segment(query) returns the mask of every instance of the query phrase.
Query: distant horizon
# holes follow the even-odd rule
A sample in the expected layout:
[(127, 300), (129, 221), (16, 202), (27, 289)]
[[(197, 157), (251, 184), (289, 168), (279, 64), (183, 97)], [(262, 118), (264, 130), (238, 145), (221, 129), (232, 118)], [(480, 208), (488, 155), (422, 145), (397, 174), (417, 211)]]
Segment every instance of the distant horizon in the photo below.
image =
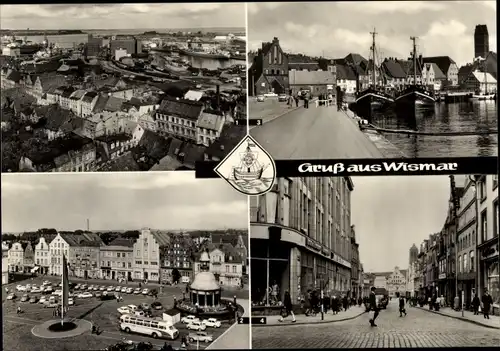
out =
[(221, 27), (175, 27), (169, 28), (171, 27), (155, 28), (100, 28), (82, 29), (76, 28), (72, 29), (68, 28), (11, 28), (0, 28), (0, 31), (58, 31), (56, 30), (63, 31), (74, 31), (79, 30), (83, 32), (88, 31), (100, 31), (123, 30), (132, 30), (136, 31), (141, 30), (149, 31), (156, 30), (180, 30), (193, 29), (197, 30), (208, 29), (237, 29), (246, 32), (246, 28), (244, 27), (223, 26)]
[[(162, 231), (179, 232), (202, 231), (227, 231), (232, 230), (245, 231), (249, 231), (248, 228), (237, 228), (233, 227), (229, 228), (198, 229), (194, 228), (184, 229), (169, 229), (147, 228), (152, 231)], [(48, 227), (49, 228), (41, 227), (34, 230), (27, 230), (12, 232), (13, 231), (7, 232), (1, 232), (0, 236), (7, 234), (22, 234), (28, 232), (36, 232), (41, 229), (55, 229), (59, 232), (74, 232), (78, 230), (87, 231), (86, 229), (60, 229)], [(143, 228), (139, 229), (95, 229), (87, 230), (90, 232), (118, 232), (137, 231), (141, 231)]]

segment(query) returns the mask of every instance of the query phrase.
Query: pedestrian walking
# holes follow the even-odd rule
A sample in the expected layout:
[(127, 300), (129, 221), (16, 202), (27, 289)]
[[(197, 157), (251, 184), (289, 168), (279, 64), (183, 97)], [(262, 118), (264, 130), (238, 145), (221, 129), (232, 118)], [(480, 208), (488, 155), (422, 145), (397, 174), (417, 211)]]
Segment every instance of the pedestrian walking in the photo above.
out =
[(490, 319), (489, 317), (491, 305), (493, 304), (493, 301), (491, 296), (487, 290), (486, 290), (482, 298), (482, 302), (483, 306), (482, 305), (483, 315), (485, 319)]
[(475, 294), (473, 299), (472, 301), (472, 305), (474, 313), (474, 315), (479, 315), (479, 309), (481, 302), (477, 294)]
[(296, 323), (296, 319), (292, 309), (292, 303), (290, 293), (287, 291), (285, 291), (284, 300), (283, 305), (284, 303), (284, 310), (281, 317), (280, 317), (279, 321), (282, 322), (284, 321), (284, 318), (288, 317), (290, 314), (292, 317), (292, 323)]
[(402, 296), (400, 296), (399, 299), (399, 309), (400, 317), (402, 317), (407, 315), (405, 307), (405, 298)]
[(344, 311), (347, 311), (349, 306), (348, 305), (348, 299), (347, 295), (344, 295), (343, 300), (343, 305)]
[(299, 106), (299, 99), (297, 95), (295, 95), (294, 98), (296, 107), (298, 108)]
[(370, 310), (375, 312), (374, 313), (373, 318), (372, 317), (369, 321), (371, 326), (373, 327), (377, 327), (377, 325), (375, 323), (377, 316), (378, 318), (379, 313), (379, 309), (377, 305), (375, 290), (375, 287), (372, 287), (371, 290), (369, 301), (370, 306)]

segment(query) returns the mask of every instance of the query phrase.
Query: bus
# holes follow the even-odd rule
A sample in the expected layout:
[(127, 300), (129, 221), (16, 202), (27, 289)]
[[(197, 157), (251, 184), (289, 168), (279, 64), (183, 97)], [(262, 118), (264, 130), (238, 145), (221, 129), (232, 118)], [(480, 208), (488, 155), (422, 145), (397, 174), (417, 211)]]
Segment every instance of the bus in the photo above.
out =
[(174, 340), (179, 336), (178, 330), (170, 323), (161, 320), (157, 320), (149, 318), (130, 315), (129, 314), (120, 316), (120, 329), (128, 333), (134, 332), (135, 333), (142, 334), (150, 336), (154, 338), (162, 338)]

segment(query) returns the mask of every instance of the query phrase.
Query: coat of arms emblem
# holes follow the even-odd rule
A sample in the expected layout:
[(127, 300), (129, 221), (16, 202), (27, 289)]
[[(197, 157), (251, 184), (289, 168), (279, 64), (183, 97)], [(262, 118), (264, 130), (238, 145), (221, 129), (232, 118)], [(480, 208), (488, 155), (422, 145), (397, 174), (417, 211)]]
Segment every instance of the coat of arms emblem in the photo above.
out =
[(247, 135), (225, 158), (215, 169), (215, 172), (224, 179), (239, 192), (248, 195), (260, 195), (265, 193), (270, 190), (276, 177), (276, 167), (269, 153), (262, 148), (251, 136)]

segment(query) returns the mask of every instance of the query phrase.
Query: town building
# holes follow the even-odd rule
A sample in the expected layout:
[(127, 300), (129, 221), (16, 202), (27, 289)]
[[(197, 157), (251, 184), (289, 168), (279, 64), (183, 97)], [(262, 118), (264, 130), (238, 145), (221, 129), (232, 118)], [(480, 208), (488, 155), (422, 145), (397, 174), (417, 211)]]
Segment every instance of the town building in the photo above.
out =
[(97, 102), (98, 98), (98, 93), (94, 92), (86, 92), (84, 96), (82, 98), (80, 102), (81, 108), (80, 112), (80, 116), (86, 118), (92, 115), (92, 112)]
[(409, 251), (409, 263), (407, 272), (406, 277), (406, 296), (413, 297), (417, 296), (418, 292), (415, 286), (415, 280), (417, 268), (416, 264), (418, 260), (418, 249), (414, 243)]
[(110, 41), (109, 48), (110, 46), (110, 52), (114, 54), (117, 50), (122, 49), (126, 50), (127, 54), (136, 54), (142, 52), (142, 45), (136, 38), (132, 37), (113, 37)]
[(351, 293), (351, 297), (357, 298), (361, 296), (361, 289), (362, 281), (360, 281), (360, 271), (359, 248), (359, 244), (356, 242), (355, 227), (353, 224), (350, 231), (351, 257), (351, 285), (350, 289)]
[(86, 93), (86, 91), (84, 90), (80, 89), (76, 90), (70, 95), (69, 100), (69, 110), (75, 114), (76, 116), (80, 116), (82, 115), (81, 110), (81, 100)]
[(64, 234), (58, 233), (56, 237), (49, 244), (50, 249), (51, 265), (49, 270), (50, 274), (58, 275), (62, 275), (63, 271), (63, 255), (66, 257), (70, 275), (73, 276), (86, 279), (92, 278), (97, 279), (100, 275), (99, 265), (100, 247), (104, 244), (98, 235), (94, 233), (85, 232), (80, 234)]
[(497, 80), (489, 73), (482, 72), (478, 70), (473, 70), (475, 71), (470, 72), (469, 76), (464, 80), (463, 84), (466, 89), (472, 90), (476, 92), (480, 92), (481, 94), (490, 93), (497, 93)]
[(159, 108), (156, 112), (157, 132), (162, 135), (168, 136), (170, 135), (185, 140), (197, 142), (197, 123), (203, 111), (203, 103), (189, 100), (170, 98), (166, 98), (161, 103)]
[(446, 81), (443, 81), (442, 88), (446, 88), (448, 86), (458, 86), (458, 75), (459, 69), (457, 65), (454, 60), (447, 56), (437, 56), (435, 57), (429, 57), (419, 58), (422, 64), (431, 63), (435, 63), (446, 77)]
[(135, 242), (133, 246), (133, 280), (159, 282), (160, 280), (160, 252), (170, 245), (170, 237), (167, 233), (163, 233), (152, 231), (149, 229), (142, 229), (139, 237)]
[(392, 272), (387, 276), (387, 289), (390, 296), (394, 297), (400, 295), (405, 296), (407, 291), (406, 280), (407, 282), (407, 270), (403, 270), (396, 266)]
[(439, 68), (436, 63), (424, 63), (422, 70), (422, 83), (435, 91), (439, 91), (446, 83), (447, 78), (445, 74)]
[(476, 25), (474, 33), (474, 58), (480, 57), (485, 58), (489, 50), (489, 35), (488, 30), (486, 25)]
[(332, 73), (336, 80), (336, 86), (340, 88), (344, 93), (352, 95), (356, 93), (357, 81), (355, 72), (350, 66), (341, 64), (337, 62), (336, 64), (328, 66), (328, 71)]
[(8, 251), (8, 261), (9, 271), (12, 272), (24, 272), (23, 263), (24, 265), (24, 253), (26, 245), (26, 244), (21, 243), (19, 242), (15, 242)]
[(251, 223), (251, 283), (253, 299), (267, 302), (268, 296), (264, 293), (273, 285), (278, 285), (281, 300), (285, 291), (289, 291), (293, 302), (299, 301), (298, 297), (306, 295), (308, 289), (321, 288), (328, 292), (348, 292), (351, 287), (351, 204), (350, 195), (353, 189), (351, 178), (331, 177), (329, 178), (279, 178), (269, 193), (250, 199)]
[(438, 241), (439, 233), (429, 235), (429, 239), (427, 241), (427, 250), (425, 256), (425, 284), (426, 292), (427, 296), (431, 296), (435, 295), (439, 293), (438, 284), (438, 264), (437, 257), (438, 245)]
[(258, 51), (254, 58), (248, 73), (248, 81), (249, 87), (248, 92), (250, 96), (254, 96), (263, 94), (272, 93), (280, 94), (289, 92), (289, 85), (288, 80), (289, 76), (288, 57), (283, 51), (279, 43), (279, 39), (275, 36), (272, 42), (262, 43), (262, 47)]
[(457, 253), (458, 257), (457, 264), (458, 280), (459, 290), (464, 293), (466, 307), (469, 306), (476, 290), (477, 279), (476, 253), (477, 239), (477, 234), (478, 208), (476, 200), (476, 189), (473, 180), (466, 176), (465, 180), (463, 193), (458, 213), (457, 244)]
[(108, 244), (100, 248), (100, 269), (101, 271), (100, 278), (105, 279), (115, 280), (132, 281), (132, 275), (133, 269), (132, 265), (133, 261), (133, 249), (134, 243), (132, 239), (117, 238)]
[(224, 124), (224, 116), (220, 115), (203, 112), (197, 122), (197, 143), (208, 147), (210, 145), (217, 139), (219, 138), (223, 128)]
[(326, 94), (329, 92), (333, 93), (336, 89), (336, 77), (334, 73), (329, 71), (301, 71), (291, 70), (289, 73), (289, 86), (292, 94), (296, 94), (300, 91), (309, 91), (314, 97), (322, 94)]
[(244, 261), (231, 244), (228, 243), (216, 245), (211, 243), (206, 244), (201, 246), (200, 250), (196, 256), (196, 261), (194, 264), (194, 275), (200, 272), (201, 263), (200, 258), (202, 253), (208, 252), (210, 257), (209, 272), (213, 273), (217, 281), (221, 286), (240, 287), (242, 283)]
[(49, 237), (45, 236), (41, 236), (38, 241), (38, 242), (35, 246), (35, 264), (37, 268), (38, 273), (43, 274), (48, 274), (50, 269), (51, 264), (50, 245), (51, 240), (56, 236)]
[(389, 57), (385, 59), (381, 64), (381, 70), (384, 75), (384, 79), (387, 83), (387, 85), (391, 90), (400, 91), (404, 89), (405, 85), (406, 77), (406, 73), (402, 66), (401, 62), (396, 58)]
[(93, 37), (91, 34), (86, 45), (86, 56), (89, 57), (97, 57), (101, 51), (101, 49), (103, 45), (103, 39), (99, 37)]
[(193, 277), (193, 269), (192, 264), (194, 251), (194, 243), (188, 234), (177, 233), (175, 234), (170, 234), (170, 238), (169, 244), (160, 250), (161, 280), (164, 282), (173, 283), (175, 278), (173, 272), (175, 270), (177, 271), (181, 280), (178, 282), (183, 282), (187, 283), (192, 281)]
[(477, 258), (476, 262), (478, 269), (478, 293), (481, 297), (487, 288), (494, 301), (494, 314), (500, 314), (500, 302), (499, 261), (499, 217), (498, 194), (498, 175), (482, 175), (475, 178), (476, 182), (478, 213), (478, 223)]

